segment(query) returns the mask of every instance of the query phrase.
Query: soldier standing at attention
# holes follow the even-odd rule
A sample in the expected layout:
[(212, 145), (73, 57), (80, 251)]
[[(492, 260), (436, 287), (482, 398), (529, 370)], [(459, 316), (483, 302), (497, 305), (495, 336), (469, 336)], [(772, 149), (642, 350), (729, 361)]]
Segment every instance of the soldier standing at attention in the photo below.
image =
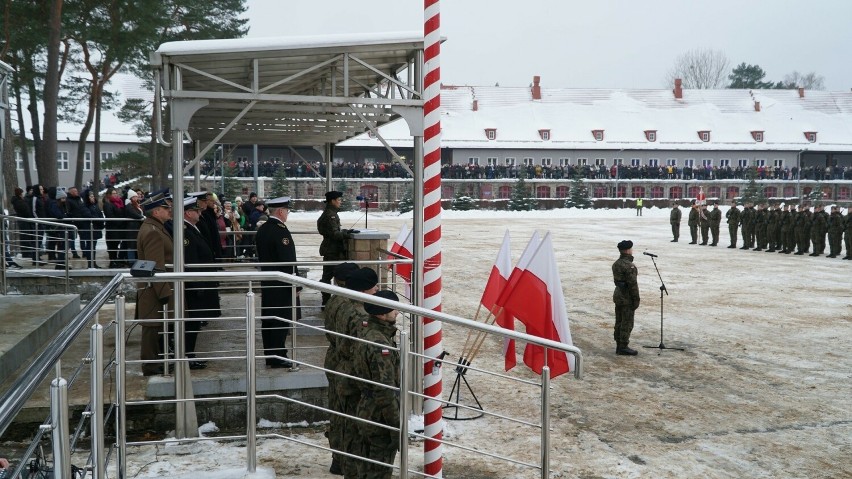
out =
[(628, 347), (630, 338), (634, 323), (634, 311), (639, 307), (640, 301), (637, 279), (638, 271), (633, 262), (632, 250), (633, 242), (625, 239), (617, 244), (620, 255), (619, 259), (612, 264), (612, 269), (615, 286), (613, 301), (615, 305), (615, 317), (614, 338), (617, 345), (616, 355), (638, 355), (637, 351)]
[(759, 204), (757, 210), (755, 217), (755, 226), (756, 246), (753, 251), (762, 251), (767, 245), (767, 230), (768, 222), (766, 204)]
[(811, 240), (813, 244), (813, 252), (809, 256), (819, 256), (824, 253), (826, 240), (826, 235), (828, 231), (828, 214), (825, 213), (823, 205), (816, 205), (811, 224)]
[[(300, 287), (296, 289), (296, 300), (294, 305), (293, 298), (293, 286), (277, 281), (262, 281), (261, 314), (269, 319), (262, 319), (261, 331), (266, 365), (271, 368), (293, 368), (287, 354), (286, 341), (290, 329), (295, 325), (275, 318), (282, 318), (288, 320), (298, 320), (300, 316), (299, 300), (298, 296)], [(256, 236), (256, 243), (258, 259), (262, 263), (293, 262), (297, 261), (294, 241), (290, 232), (285, 224), (290, 210), (290, 197), (281, 197), (265, 202), (269, 209), (269, 220), (258, 229)], [(260, 266), (262, 271), (276, 271), (296, 275), (298, 270), (295, 265)]]
[(774, 252), (780, 248), (778, 240), (778, 235), (780, 228), (780, 211), (777, 204), (772, 204), (767, 212), (767, 240), (768, 244), (766, 252)]
[(830, 249), (830, 254), (826, 256), (830, 258), (835, 258), (841, 254), (842, 246), (842, 240), (844, 225), (844, 221), (843, 217), (840, 213), (838, 205), (834, 205), (829, 216), (828, 225), (828, 234)]
[[(337, 391), (337, 383), (339, 376), (333, 372), (338, 370), (340, 359), (340, 351), (344, 338), (335, 334), (325, 333), (330, 346), (326, 350), (324, 362), (328, 384), (328, 406), (332, 411), (343, 412)], [(342, 450), (343, 436), (345, 432), (344, 427), (344, 418), (333, 414), (329, 418), (329, 426), (327, 435), (330, 447), (335, 450)], [(347, 279), (351, 274), (359, 269), (355, 263), (342, 263), (334, 267), (334, 283), (338, 286), (345, 287)], [(343, 463), (346, 459), (338, 454), (333, 453), (332, 463), (329, 472), (336, 475), (343, 474)], [(351, 302), (347, 297), (336, 295), (332, 295), (327, 304), (329, 312), (337, 310), (344, 303)], [(340, 332), (334, 330), (333, 316), (327, 312), (324, 323), (325, 329), (330, 332)]]
[(678, 242), (679, 236), (680, 225), (682, 214), (678, 204), (675, 201), (672, 205), (672, 209), (670, 215), (670, 222), (672, 230), (673, 237), (674, 239), (670, 242)]
[(713, 210), (708, 213), (710, 224), (710, 229), (712, 237), (712, 241), (711, 246), (717, 246), (719, 240), (720, 226), (722, 215), (720, 209), (719, 211), (718, 202), (714, 202), (713, 206)]
[(781, 253), (790, 254), (794, 252), (796, 247), (795, 234), (795, 224), (797, 220), (797, 213), (793, 204), (787, 204), (785, 213), (783, 214), (782, 227), (782, 231), (784, 247)]
[[(397, 310), (383, 306), (365, 303), (364, 308), (369, 317), (360, 328), (359, 338), (376, 344), (359, 342), (355, 343), (353, 354), (353, 364), (356, 376), (383, 385), (383, 386), (359, 382), (361, 396), (357, 406), (357, 417), (397, 428), (400, 420), (398, 392), (391, 389), (400, 387), (400, 356), (395, 339)], [(400, 442), (399, 432), (359, 422), (357, 427), (362, 457), (393, 465)], [(392, 478), (393, 467), (364, 462), (360, 462), (358, 478)], [(376, 293), (375, 296), (393, 301), (400, 301), (393, 291), (383, 290)]]
[[(174, 300), (172, 283), (156, 282), (158, 283), (137, 283), (137, 295), (136, 318), (156, 321), (141, 323), (142, 333), (140, 352), (140, 359), (146, 361), (163, 360), (163, 341), (159, 334), (164, 333), (162, 321), (166, 317), (173, 316)], [(165, 265), (173, 263), (173, 243), (171, 235), (165, 230), (165, 224), (172, 216), (171, 198), (164, 193), (160, 193), (147, 199), (142, 203), (145, 219), (141, 225), (136, 238), (138, 259), (156, 262), (156, 271), (165, 271)], [(163, 365), (155, 362), (142, 363), (143, 376), (163, 374)]]
[(740, 223), (741, 216), (735, 200), (732, 199), (731, 206), (726, 215), (730, 238), (730, 244), (727, 248), (736, 248), (737, 240), (737, 234)]
[[(347, 259), (347, 241), (351, 236), (350, 231), (341, 231), (338, 213), (341, 207), (343, 193), (336, 191), (328, 191), (326, 195), (326, 207), (317, 222), (317, 230), (322, 235), (323, 239), (320, 245), (319, 252), (324, 261), (335, 261)], [(334, 273), (335, 265), (323, 265), (323, 273), (320, 281), (330, 284)], [(322, 292), (322, 306), (324, 307), (329, 300), (330, 294)]]
[(845, 227), (844, 239), (846, 250), (846, 254), (843, 259), (846, 260), (852, 260), (852, 208), (847, 208), (847, 212), (844, 223)]
[(691, 239), (693, 240), (688, 244), (697, 244), (698, 234), (698, 230), (699, 216), (698, 207), (695, 203), (695, 200), (692, 200), (690, 212), (688, 218), (688, 225), (690, 229)]
[(798, 250), (794, 255), (804, 255), (809, 250), (809, 237), (811, 218), (811, 214), (808, 207), (804, 204), (800, 204), (798, 213), (796, 217), (795, 233)]
[[(196, 358), (195, 349), (198, 333), (201, 328), (201, 321), (208, 318), (221, 316), (220, 300), (218, 292), (219, 285), (218, 281), (186, 281), (185, 286), (185, 318), (198, 318), (198, 321), (186, 321), (185, 326), (185, 352), (187, 358)], [(184, 198), (184, 260), (186, 272), (206, 272), (211, 270), (189, 266), (195, 264), (215, 263), (215, 257), (206, 239), (197, 226), (203, 213), (195, 197)], [(206, 361), (191, 360), (188, 368), (193, 370), (204, 369), (208, 366)]]
[(753, 204), (747, 201), (741, 215), (741, 221), (742, 227), (741, 231), (744, 244), (740, 249), (747, 250), (754, 247), (754, 225), (756, 212), (754, 211)]
[(701, 233), (701, 237), (702, 241), (701, 245), (708, 245), (710, 222), (706, 204), (700, 206), (699, 215), (699, 221)]
[[(361, 326), (368, 316), (362, 303), (341, 297), (330, 298), (325, 314), (327, 330), (349, 336), (357, 336)], [(335, 395), (342, 413), (352, 416), (356, 414), (361, 392), (358, 383), (341, 375), (337, 375), (335, 382)], [(356, 432), (358, 425), (348, 418), (342, 418), (338, 428), (330, 430), (329, 439), (333, 438), (340, 446), (340, 450), (352, 454), (358, 454), (360, 450)], [(345, 284), (347, 289), (373, 295), (378, 289), (378, 275), (372, 268), (364, 267), (349, 273)], [(337, 336), (334, 347), (337, 360), (334, 370), (342, 375), (356, 375), (353, 365), (353, 350), (357, 345), (349, 338)], [(346, 478), (358, 477), (359, 462), (341, 456), (337, 466)]]

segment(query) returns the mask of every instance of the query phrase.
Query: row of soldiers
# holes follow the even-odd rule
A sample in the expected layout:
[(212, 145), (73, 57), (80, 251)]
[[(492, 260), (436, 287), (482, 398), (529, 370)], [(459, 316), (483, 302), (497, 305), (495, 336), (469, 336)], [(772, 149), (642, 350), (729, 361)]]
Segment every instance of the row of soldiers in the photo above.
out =
[[(821, 204), (814, 206), (812, 212), (809, 205), (802, 203), (797, 207), (791, 204), (757, 204), (747, 202), (741, 211), (737, 206), (736, 201), (732, 201), (731, 207), (725, 215), (730, 237), (730, 248), (737, 248), (738, 234), (742, 235), (743, 245), (739, 249), (803, 255), (812, 250), (809, 256), (819, 256), (825, 253), (827, 242), (829, 249), (828, 258), (835, 258), (841, 255), (845, 236), (846, 255), (841, 259), (852, 260), (852, 222), (850, 209), (843, 215), (837, 205), (831, 206), (829, 214)], [(699, 205), (693, 200), (688, 219), (693, 244), (697, 244), (699, 227), (701, 232), (702, 245), (708, 245), (708, 231), (712, 237), (712, 246), (717, 246), (722, 215), (717, 202), (709, 212), (706, 205)], [(670, 216), (675, 243), (677, 240), (681, 213), (675, 203)]]

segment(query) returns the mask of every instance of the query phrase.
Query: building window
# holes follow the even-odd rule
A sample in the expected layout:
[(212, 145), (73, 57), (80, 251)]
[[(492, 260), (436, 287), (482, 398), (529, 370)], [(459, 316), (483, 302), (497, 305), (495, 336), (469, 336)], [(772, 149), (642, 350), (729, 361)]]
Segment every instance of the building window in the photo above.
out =
[(773, 162), (775, 168), (783, 168), (784, 166), (784, 160), (782, 159), (774, 159)]
[[(237, 156), (235, 160), (239, 163), (248, 161), (248, 157), (246, 156)], [(341, 158), (334, 158), (333, 161), (336, 162), (341, 162), (342, 164), (343, 159)]]
[(477, 157), (469, 157), (468, 165), (479, 165), (479, 158)]
[(501, 199), (506, 199), (510, 198), (511, 192), (511, 187), (507, 185), (503, 185), (499, 187), (498, 192), (498, 198)]
[(544, 166), (551, 166), (552, 164), (552, 158), (542, 158), (541, 161), (541, 165)]
[(595, 186), (593, 190), (593, 196), (596, 198), (605, 198), (607, 195), (607, 188), (604, 186)]
[(86, 151), (88, 152), (84, 152), (84, 168), (83, 166), (84, 171), (91, 171), (92, 169), (92, 156), (91, 152)]
[(533, 166), (534, 164), (534, 159), (530, 157), (525, 157), (527, 158), (523, 158), (523, 164), (526, 166)]
[(664, 197), (664, 188), (661, 186), (653, 186), (651, 189), (651, 198), (654, 199), (659, 199)]
[(678, 163), (677, 159), (671, 158), (670, 158), (666, 160), (666, 165), (668, 166), (677, 167)]
[(16, 170), (21, 171), (23, 171), (23, 160), (22, 155), (20, 151), (15, 151), (15, 160)]
[(596, 141), (603, 141), (604, 137), (604, 130), (592, 130), (593, 136)]
[(683, 197), (683, 188), (679, 186), (674, 186), (670, 188), (669, 193), (669, 199), (682, 199)]
[(595, 166), (606, 166), (606, 162), (604, 158), (596, 158), (595, 161)]
[(759, 142), (763, 142), (764, 137), (763, 135), (764, 131), (752, 131), (751, 133), (754, 140), (754, 141)]
[(709, 142), (710, 140), (710, 131), (698, 131), (698, 135), (701, 141), (705, 142)]
[(724, 159), (720, 159), (720, 168), (725, 168), (730, 167), (731, 163), (731, 160), (726, 158)]
[(756, 166), (759, 167), (765, 167), (767, 162), (767, 160), (763, 158), (760, 158), (756, 159)]
[(485, 130), (486, 136), (488, 140), (495, 140), (496, 138), (496, 129), (492, 128), (486, 128)]
[(708, 166), (712, 166), (714, 160), (705, 158), (706, 159), (702, 159), (702, 165), (706, 167)]
[(569, 188), (566, 186), (557, 186), (556, 189), (556, 198), (567, 198), (569, 193)]
[(657, 134), (656, 130), (647, 130), (646, 129), (645, 134), (647, 141), (651, 142), (655, 142), (657, 138)]
[(750, 160), (746, 158), (740, 158), (742, 159), (738, 159), (738, 166), (742, 168), (745, 168), (749, 166), (750, 162)]
[(644, 198), (645, 196), (645, 187), (643, 186), (633, 186), (632, 191), (633, 198)]
[(817, 133), (815, 132), (804, 132), (805, 136), (807, 140), (807, 141), (812, 143), (816, 142), (817, 137)]
[(481, 199), (491, 200), (493, 196), (492, 185), (490, 184), (482, 184), (480, 188), (480, 191)]
[(641, 165), (641, 159), (637, 158), (632, 158), (631, 161), (631, 166), (636, 167), (642, 166)]
[(586, 158), (578, 158), (577, 161), (577, 166), (584, 166), (588, 165), (588, 159)]
[(624, 163), (623, 158), (614, 158), (613, 161), (613, 165), (623, 165)]
[(559, 158), (559, 166), (562, 167), (570, 165), (570, 159), (568, 158)]
[(69, 155), (67, 151), (58, 151), (56, 156), (57, 160), (57, 166), (59, 171), (69, 171)]
[(648, 166), (656, 168), (659, 167), (659, 159), (653, 158), (652, 158), (648, 160)]
[(455, 191), (452, 185), (445, 185), (443, 186), (442, 187), (442, 199), (450, 199), (454, 198), (455, 194)]
[(728, 200), (736, 198), (739, 194), (739, 188), (735, 186), (731, 186), (727, 188), (726, 196)]
[(714, 198), (718, 199), (720, 196), (721, 188), (717, 186), (712, 186), (708, 188), (707, 197), (710, 198)]
[(101, 152), (101, 157), (100, 159), (101, 163), (101, 167), (103, 167), (105, 162), (112, 160), (114, 157), (114, 153), (112, 152)]
[(695, 163), (695, 160), (691, 158), (689, 158), (684, 160), (684, 167), (693, 168)]
[(546, 141), (550, 140), (550, 130), (544, 129), (538, 131), (542, 140)]
[(513, 157), (509, 157), (505, 158), (505, 165), (510, 166), (514, 166), (516, 163), (516, 159)]
[(849, 200), (850, 198), (850, 188), (848, 187), (840, 187), (838, 190), (838, 195), (837, 199), (840, 200)]
[(767, 198), (773, 198), (777, 197), (777, 187), (771, 186), (769, 186), (764, 188), (764, 196)]
[(548, 186), (544, 185), (540, 185), (536, 187), (536, 197), (539, 198), (550, 198), (551, 192), (551, 188)]
[(487, 160), (487, 165), (490, 166), (497, 166), (498, 160), (496, 157), (488, 157)]

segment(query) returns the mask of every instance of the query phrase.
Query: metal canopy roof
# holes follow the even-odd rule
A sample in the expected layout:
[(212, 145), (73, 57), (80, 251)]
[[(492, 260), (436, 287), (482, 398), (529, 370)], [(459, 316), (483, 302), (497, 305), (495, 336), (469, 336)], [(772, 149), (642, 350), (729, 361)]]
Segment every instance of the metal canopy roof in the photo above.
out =
[(205, 152), (215, 143), (238, 144), (270, 144), (288, 146), (317, 146), (336, 143), (365, 132), (399, 117), (399, 107), (422, 108), (423, 103), (415, 85), (415, 66), (424, 43), (421, 33), (388, 33), (379, 35), (336, 35), (315, 37), (251, 38), (164, 43), (151, 57), (151, 64), (161, 81), (165, 98), (172, 107), (172, 128), (181, 129), (181, 107), (189, 121), (185, 128), (190, 138), (206, 143)]

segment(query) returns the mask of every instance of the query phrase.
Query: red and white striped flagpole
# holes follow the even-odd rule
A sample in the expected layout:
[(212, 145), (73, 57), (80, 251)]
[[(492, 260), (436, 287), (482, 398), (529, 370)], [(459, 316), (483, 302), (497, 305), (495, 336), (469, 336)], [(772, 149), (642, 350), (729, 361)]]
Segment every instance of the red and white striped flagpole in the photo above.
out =
[[(440, 0), (424, 0), (424, 63), (423, 67), (424, 133), (423, 191), (424, 247), (423, 307), (437, 311), (441, 310), (441, 208), (440, 145), (441, 135), (440, 110)], [(442, 445), (437, 440), (442, 440), (442, 378), (441, 369), (435, 367), (435, 360), (425, 359), (423, 385), (426, 398), (423, 405), (424, 417), (424, 435), (428, 438), (424, 444), (424, 472), (431, 477), (442, 477)], [(442, 352), (441, 323), (424, 317), (424, 357), (437, 358)]]

